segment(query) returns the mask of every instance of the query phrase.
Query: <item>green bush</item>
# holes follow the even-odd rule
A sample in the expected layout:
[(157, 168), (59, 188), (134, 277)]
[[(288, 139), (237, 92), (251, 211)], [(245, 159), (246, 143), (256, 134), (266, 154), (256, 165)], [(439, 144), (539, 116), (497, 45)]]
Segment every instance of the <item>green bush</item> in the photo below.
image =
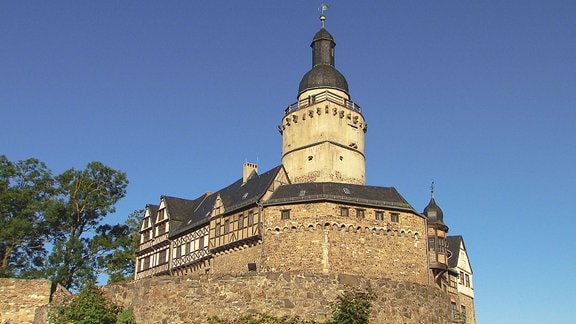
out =
[(375, 296), (371, 291), (361, 291), (358, 290), (354, 291), (348, 291), (338, 297), (332, 306), (333, 310), (332, 319), (326, 322), (332, 324), (364, 324), (369, 323), (369, 318), (372, 307), (372, 302)]
[(96, 286), (94, 282), (88, 282), (85, 287), (76, 295), (66, 300), (51, 305), (48, 315), (49, 323), (64, 324), (74, 323), (77, 324), (112, 324), (116, 323), (125, 324), (136, 324), (132, 308), (123, 310), (113, 303), (105, 299), (100, 289)]

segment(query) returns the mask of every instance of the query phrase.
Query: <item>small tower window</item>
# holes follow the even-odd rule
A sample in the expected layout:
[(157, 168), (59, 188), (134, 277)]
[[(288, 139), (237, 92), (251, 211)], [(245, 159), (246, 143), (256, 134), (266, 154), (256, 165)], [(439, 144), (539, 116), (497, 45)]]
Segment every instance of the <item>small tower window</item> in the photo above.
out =
[(375, 211), (375, 219), (378, 220), (382, 220), (384, 219), (384, 215), (383, 211)]
[(391, 213), (391, 222), (399, 222), (399, 213)]
[(362, 220), (365, 216), (365, 210), (363, 209), (356, 209), (356, 212), (357, 218), (362, 218)]
[(282, 210), (281, 213), (281, 219), (283, 220), (290, 219), (290, 210)]
[(349, 216), (349, 208), (347, 207), (341, 207), (340, 210), (340, 215), (343, 216), (347, 216), (345, 217)]

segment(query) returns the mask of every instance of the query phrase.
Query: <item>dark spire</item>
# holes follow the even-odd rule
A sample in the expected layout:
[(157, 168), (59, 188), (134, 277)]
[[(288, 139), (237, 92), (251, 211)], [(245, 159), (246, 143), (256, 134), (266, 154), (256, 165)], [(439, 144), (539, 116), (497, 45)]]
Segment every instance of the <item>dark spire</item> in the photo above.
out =
[(328, 9), (328, 5), (322, 5), (321, 9), (322, 13), (320, 17), (321, 23), (321, 29), (316, 33), (310, 46), (312, 47), (312, 68), (309, 72), (305, 74), (300, 83), (298, 95), (307, 90), (319, 88), (331, 88), (343, 91), (348, 95), (348, 85), (346, 80), (342, 74), (335, 69), (334, 51), (335, 45), (334, 39), (324, 27), (325, 18), (324, 11)]
[(444, 224), (443, 219), (443, 212), (441, 208), (436, 204), (434, 197), (434, 182), (432, 182), (431, 187), (431, 198), (429, 203), (425, 208), (423, 212), (424, 216), (427, 218), (429, 223), (432, 224), (436, 223), (439, 224)]

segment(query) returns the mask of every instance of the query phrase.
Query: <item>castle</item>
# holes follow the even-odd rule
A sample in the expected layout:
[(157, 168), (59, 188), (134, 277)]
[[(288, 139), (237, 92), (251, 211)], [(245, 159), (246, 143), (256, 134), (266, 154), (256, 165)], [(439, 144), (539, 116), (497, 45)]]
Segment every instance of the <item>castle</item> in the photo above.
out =
[(225, 188), (190, 199), (162, 196), (158, 205), (147, 204), (141, 225), (134, 280), (155, 276), (180, 276), (258, 273), (289, 273), (342, 274), (375, 279), (384, 278), (398, 282), (432, 286), (443, 291), (452, 305), (450, 321), (456, 323), (475, 323), (474, 298), (471, 267), (462, 236), (447, 236), (448, 228), (444, 222), (442, 209), (436, 204), (433, 189), (429, 204), (420, 212), (410, 205), (394, 187), (366, 186), (365, 169), (365, 135), (368, 128), (360, 106), (351, 99), (346, 78), (334, 67), (335, 40), (324, 26), (325, 15), (321, 15), (322, 26), (312, 40), (312, 67), (303, 77), (299, 85), (297, 100), (285, 109), (278, 129), (282, 137), (281, 165), (260, 174), (256, 164), (244, 163), (241, 178)]

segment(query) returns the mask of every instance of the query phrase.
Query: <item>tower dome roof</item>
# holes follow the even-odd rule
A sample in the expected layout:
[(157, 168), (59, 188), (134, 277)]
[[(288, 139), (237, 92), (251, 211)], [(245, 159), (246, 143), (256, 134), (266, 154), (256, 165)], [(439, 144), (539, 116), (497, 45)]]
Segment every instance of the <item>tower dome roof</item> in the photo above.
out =
[(321, 28), (315, 35), (311, 44), (312, 50), (312, 69), (305, 74), (300, 82), (298, 94), (299, 95), (308, 90), (322, 88), (328, 88), (337, 89), (349, 94), (348, 84), (344, 76), (335, 68), (334, 59), (334, 47), (336, 45), (332, 36), (325, 28)]
[(430, 224), (444, 224), (443, 219), (443, 212), (441, 208), (437, 205), (433, 196), (432, 196), (430, 201), (429, 203), (425, 208), (423, 212), (424, 216), (426, 216)]

